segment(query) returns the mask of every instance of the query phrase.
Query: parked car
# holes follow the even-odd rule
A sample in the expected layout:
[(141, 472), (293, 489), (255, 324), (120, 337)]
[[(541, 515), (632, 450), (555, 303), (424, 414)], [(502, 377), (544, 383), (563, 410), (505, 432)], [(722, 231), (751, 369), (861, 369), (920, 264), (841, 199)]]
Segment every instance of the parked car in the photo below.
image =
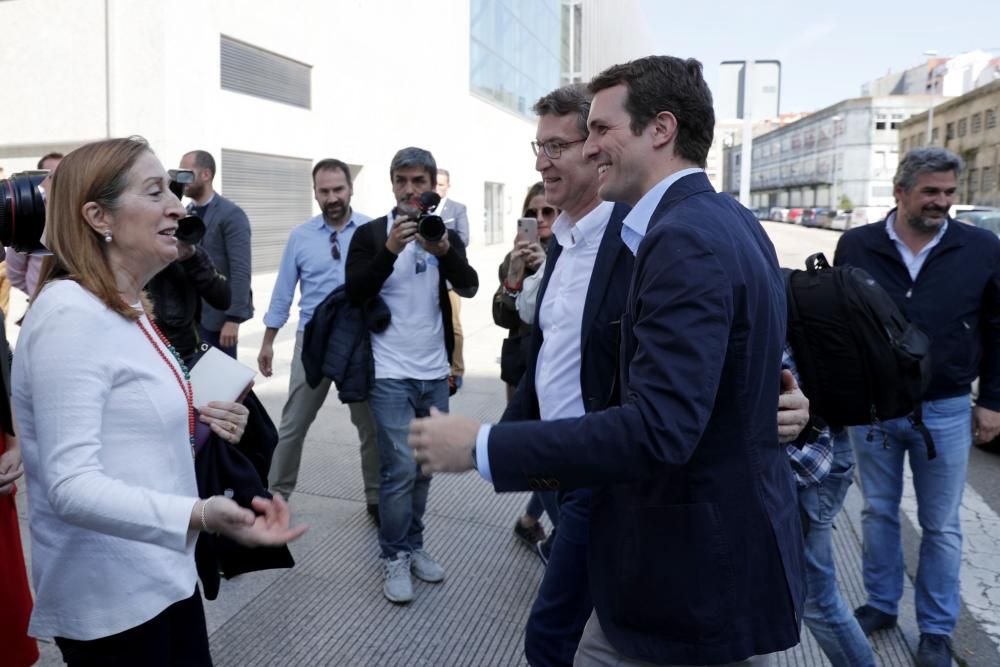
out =
[(812, 208), (803, 208), (800, 217), (799, 215), (798, 223), (806, 227), (817, 227), (816, 218), (816, 213), (818, 209)]
[(802, 208), (789, 208), (786, 216), (785, 221), (791, 223), (795, 224), (799, 224), (799, 218), (801, 217), (803, 210)]
[(993, 232), (1000, 236), (1000, 210), (979, 215), (970, 223), (976, 226)]
[(788, 222), (787, 216), (788, 216), (789, 209), (782, 207), (773, 207), (770, 209), (769, 218), (770, 220), (778, 222)]
[(838, 213), (832, 218), (830, 228), (834, 230), (844, 231), (850, 228), (851, 224), (851, 219), (853, 211), (849, 209)]
[(826, 208), (819, 208), (816, 213), (816, 222), (819, 227), (826, 229), (832, 229), (832, 223), (837, 214), (837, 210)]
[(981, 218), (1000, 214), (1000, 209), (988, 207), (979, 207), (975, 208), (970, 208), (957, 211), (953, 211), (953, 217), (959, 221), (978, 226), (977, 221)]

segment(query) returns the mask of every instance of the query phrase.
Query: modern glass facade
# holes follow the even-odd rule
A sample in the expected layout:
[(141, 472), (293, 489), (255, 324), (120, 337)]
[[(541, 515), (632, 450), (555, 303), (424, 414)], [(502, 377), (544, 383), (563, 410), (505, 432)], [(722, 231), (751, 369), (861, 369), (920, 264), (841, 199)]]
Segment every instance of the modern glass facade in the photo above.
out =
[(560, 85), (561, 47), (561, 0), (470, 0), (470, 90), (524, 116), (533, 117), (531, 108), (536, 100)]

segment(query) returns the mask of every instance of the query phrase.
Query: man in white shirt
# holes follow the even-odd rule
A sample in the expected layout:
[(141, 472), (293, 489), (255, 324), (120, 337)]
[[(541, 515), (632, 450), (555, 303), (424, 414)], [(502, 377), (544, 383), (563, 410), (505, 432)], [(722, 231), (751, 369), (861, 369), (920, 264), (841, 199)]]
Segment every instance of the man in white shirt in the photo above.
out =
[(414, 597), (410, 572), (426, 582), (442, 582), (445, 572), (423, 548), (423, 518), (431, 477), (421, 474), (406, 440), (409, 423), (415, 416), (426, 416), (432, 407), (447, 413), (450, 359), (454, 343), (447, 283), (462, 297), (473, 297), (478, 287), (478, 276), (466, 260), (465, 248), (457, 232), (449, 229), (439, 240), (425, 239), (418, 232), (419, 196), (435, 187), (437, 168), (432, 153), (414, 146), (398, 151), (390, 166), (390, 178), (397, 205), (389, 214), (360, 227), (353, 237), (347, 259), (345, 288), (349, 299), (358, 306), (377, 296), (384, 301), (392, 317), (385, 331), (370, 334), (375, 379), (367, 399), (375, 422), (381, 474), (379, 539), (385, 570), (384, 595), (394, 603), (408, 603)]

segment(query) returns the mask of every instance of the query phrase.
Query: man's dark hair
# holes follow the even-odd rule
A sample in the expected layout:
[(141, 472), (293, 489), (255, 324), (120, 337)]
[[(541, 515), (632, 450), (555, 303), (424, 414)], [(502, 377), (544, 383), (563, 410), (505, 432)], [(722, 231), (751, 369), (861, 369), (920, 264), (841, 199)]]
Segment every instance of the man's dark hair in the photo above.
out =
[(590, 135), (587, 122), (591, 105), (592, 95), (585, 84), (577, 83), (567, 85), (556, 89), (542, 97), (534, 104), (533, 111), (539, 116), (550, 115), (563, 116), (575, 113), (577, 117), (577, 127), (584, 139)]
[(401, 169), (413, 167), (421, 168), (427, 171), (430, 177), (431, 183), (431, 187), (436, 187), (437, 181), (437, 169), (436, 162), (432, 154), (427, 150), (416, 147), (409, 147), (399, 150), (394, 156), (390, 166), (390, 179), (393, 179), (396, 172)]
[(669, 112), (675, 116), (678, 124), (675, 149), (677, 155), (704, 168), (713, 138), (715, 120), (711, 93), (704, 79), (701, 63), (694, 59), (684, 59), (668, 56), (651, 56), (611, 67), (593, 78), (588, 87), (592, 94), (622, 84), (628, 89), (625, 107), (631, 118), (630, 129), (638, 136), (660, 112)]
[(916, 184), (919, 175), (926, 173), (953, 172), (957, 178), (964, 166), (962, 159), (954, 153), (941, 147), (928, 146), (914, 149), (905, 154), (899, 165), (893, 180), (894, 186), (901, 187), (904, 192), (909, 192)]
[(318, 161), (312, 171), (312, 178), (315, 186), (316, 175), (321, 171), (326, 170), (332, 171), (337, 170), (343, 171), (348, 187), (353, 187), (352, 179), (349, 166), (341, 160), (329, 158)]
[(52, 159), (56, 159), (61, 160), (65, 157), (63, 153), (59, 152), (49, 152), (40, 158), (37, 164), (36, 168), (40, 170), (44, 168), (44, 164), (47, 160)]
[(194, 150), (187, 153), (193, 156), (194, 166), (198, 169), (203, 169), (209, 171), (213, 180), (216, 173), (216, 163), (213, 157), (209, 152), (202, 150)]

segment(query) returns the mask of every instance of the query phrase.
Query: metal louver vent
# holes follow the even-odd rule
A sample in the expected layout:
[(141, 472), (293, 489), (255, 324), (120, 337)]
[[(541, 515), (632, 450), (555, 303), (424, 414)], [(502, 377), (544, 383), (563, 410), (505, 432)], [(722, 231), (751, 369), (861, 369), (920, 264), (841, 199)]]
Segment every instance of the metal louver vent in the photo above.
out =
[(254, 271), (268, 271), (277, 269), (289, 234), (292, 229), (312, 216), (311, 160), (222, 149), (222, 194), (243, 208), (249, 219), (252, 232), (252, 264)]
[(221, 63), (221, 88), (305, 108), (311, 108), (311, 66), (278, 55), (222, 35), (220, 39)]

